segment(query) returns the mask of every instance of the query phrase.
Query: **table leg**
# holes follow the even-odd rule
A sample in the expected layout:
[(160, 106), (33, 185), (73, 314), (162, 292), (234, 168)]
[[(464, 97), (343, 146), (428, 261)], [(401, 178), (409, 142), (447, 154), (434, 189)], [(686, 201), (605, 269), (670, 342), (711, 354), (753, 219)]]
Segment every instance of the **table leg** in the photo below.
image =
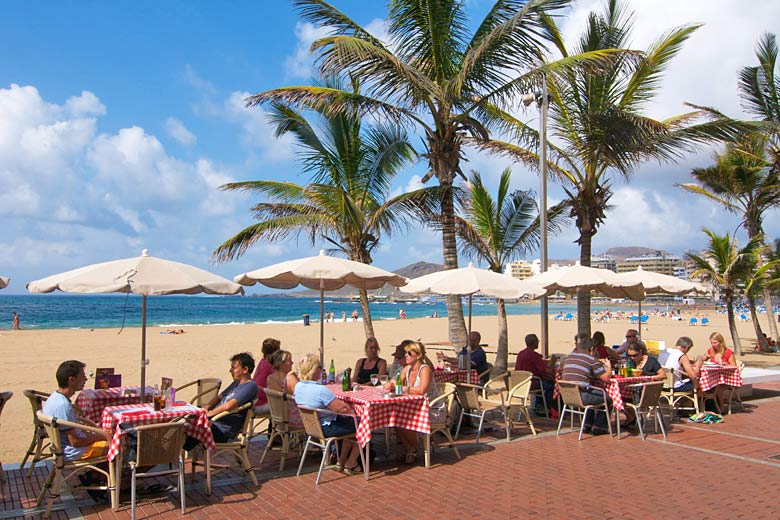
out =
[(204, 458), (205, 456), (205, 469), (206, 475), (205, 494), (210, 496), (211, 492), (211, 453), (208, 449), (204, 449), (205, 453)]

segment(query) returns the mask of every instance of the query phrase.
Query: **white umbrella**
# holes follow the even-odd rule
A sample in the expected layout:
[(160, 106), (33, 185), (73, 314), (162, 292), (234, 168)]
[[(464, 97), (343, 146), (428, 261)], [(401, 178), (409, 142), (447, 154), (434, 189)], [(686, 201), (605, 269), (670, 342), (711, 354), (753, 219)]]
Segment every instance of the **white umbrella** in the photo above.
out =
[(6, 288), (9, 282), (10, 282), (10, 278), (2, 276), (0, 276), (0, 289)]
[(307, 288), (320, 291), (320, 363), (324, 363), (324, 291), (338, 289), (348, 285), (360, 289), (377, 289), (387, 284), (399, 287), (407, 283), (406, 277), (366, 264), (336, 257), (326, 256), (322, 249), (318, 256), (309, 257), (282, 262), (236, 276), (233, 280), (243, 285), (251, 286), (258, 282), (268, 287), (278, 289), (291, 289), (301, 285)]
[(551, 295), (558, 291), (573, 292), (578, 289), (589, 290), (595, 290), (610, 297), (636, 300), (642, 297), (643, 293), (642, 285), (638, 282), (622, 279), (615, 273), (609, 270), (582, 266), (578, 262), (572, 266), (554, 268), (526, 280), (530, 283), (542, 287), (547, 290), (547, 295)]
[(146, 348), (146, 297), (154, 295), (203, 293), (228, 295), (243, 293), (243, 288), (239, 285), (202, 269), (189, 265), (149, 256), (145, 248), (140, 257), (131, 258), (95, 264), (50, 276), (27, 284), (27, 291), (34, 293), (46, 293), (58, 290), (66, 292), (89, 294), (118, 292), (142, 294), (141, 388), (141, 398), (143, 402), (145, 390)]
[(702, 292), (702, 288), (698, 284), (675, 277), (651, 271), (643, 270), (640, 265), (637, 270), (618, 274), (620, 278), (629, 283), (640, 283), (643, 292), (640, 298), (632, 298), (639, 302), (638, 317), (639, 324), (641, 324), (641, 301), (645, 299), (646, 295), (659, 293), (677, 295), (688, 294), (694, 292)]
[(500, 273), (474, 267), (471, 262), (467, 267), (436, 272), (410, 280), (408, 284), (400, 289), (403, 292), (412, 293), (430, 292), (443, 295), (469, 296), (469, 315), (468, 324), (469, 336), (471, 331), (472, 305), (472, 296), (478, 292), (498, 298), (517, 298), (523, 296), (539, 297), (547, 293), (545, 289), (528, 281), (522, 281)]

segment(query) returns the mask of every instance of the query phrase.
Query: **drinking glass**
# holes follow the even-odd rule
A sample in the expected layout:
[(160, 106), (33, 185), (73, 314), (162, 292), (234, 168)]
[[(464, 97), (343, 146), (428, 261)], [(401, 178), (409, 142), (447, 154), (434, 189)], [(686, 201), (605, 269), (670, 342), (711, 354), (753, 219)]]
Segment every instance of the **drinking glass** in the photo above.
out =
[(389, 380), (389, 376), (386, 374), (380, 376), (380, 382), (383, 387), (384, 388), (387, 384)]
[(377, 385), (379, 382), (379, 375), (377, 374), (372, 374), (370, 377), (371, 382), (372, 386), (377, 386)]

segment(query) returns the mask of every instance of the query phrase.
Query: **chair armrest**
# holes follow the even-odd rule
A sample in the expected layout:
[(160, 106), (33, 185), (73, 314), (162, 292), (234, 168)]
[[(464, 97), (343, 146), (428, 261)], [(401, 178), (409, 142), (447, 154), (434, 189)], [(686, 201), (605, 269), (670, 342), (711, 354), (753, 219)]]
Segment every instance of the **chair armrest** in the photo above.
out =
[(99, 428), (86, 425), (81, 423), (77, 423), (61, 419), (52, 418), (52, 423), (64, 427), (72, 428), (105, 436), (109, 434), (105, 429)]
[(453, 390), (451, 390), (441, 394), (429, 402), (429, 406), (436, 404), (441, 401), (445, 400), (451, 395), (457, 393)]
[(254, 400), (250, 402), (246, 403), (235, 408), (221, 412), (211, 418), (212, 421), (216, 421), (226, 416), (246, 410), (253, 408), (254, 404)]
[[(190, 404), (194, 404), (198, 399), (204, 395), (208, 394), (212, 392), (213, 392), (213, 388), (209, 388), (199, 393), (192, 397), (189, 401)], [(179, 392), (182, 388), (186, 387), (182, 387), (176, 390)]]

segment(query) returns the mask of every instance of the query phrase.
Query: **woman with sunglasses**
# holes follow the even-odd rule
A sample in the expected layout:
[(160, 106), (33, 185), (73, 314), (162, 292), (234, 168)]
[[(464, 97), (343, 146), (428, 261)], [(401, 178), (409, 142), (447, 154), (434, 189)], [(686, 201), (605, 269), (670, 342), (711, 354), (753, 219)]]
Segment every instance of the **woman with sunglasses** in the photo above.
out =
[(644, 345), (638, 342), (629, 347), (627, 352), (628, 364), (634, 371), (635, 376), (637, 370), (641, 371), (641, 376), (651, 376), (656, 380), (664, 380), (666, 376), (665, 371), (656, 357), (649, 355)]
[[(407, 341), (405, 348), (405, 354), (406, 364), (401, 375), (404, 394), (413, 395), (426, 395), (429, 401), (439, 396), (434, 378), (431, 360), (427, 358), (424, 345), (416, 341)], [(417, 458), (418, 441), (416, 432), (399, 428), (397, 434), (405, 450), (403, 461), (408, 464), (414, 463)], [(446, 415), (445, 403), (441, 401), (435, 405), (429, 408), (430, 422), (442, 422)]]

